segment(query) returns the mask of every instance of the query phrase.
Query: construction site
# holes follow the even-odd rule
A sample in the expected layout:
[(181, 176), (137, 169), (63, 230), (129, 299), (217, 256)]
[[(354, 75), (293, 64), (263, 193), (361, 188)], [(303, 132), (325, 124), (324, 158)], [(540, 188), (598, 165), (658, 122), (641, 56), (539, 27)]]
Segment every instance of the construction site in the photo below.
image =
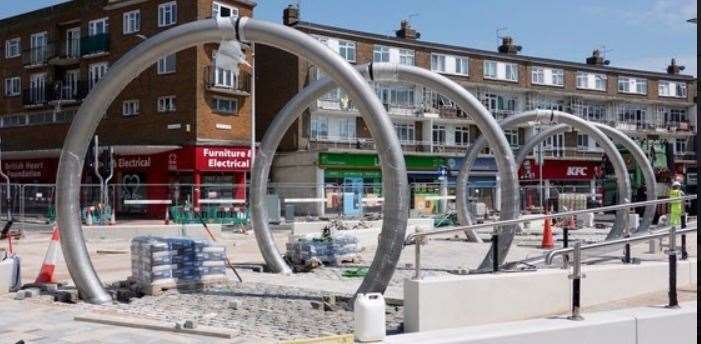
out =
[[(697, 334), (697, 183), (695, 119), (696, 78), (684, 75), (674, 59), (664, 73), (613, 68), (597, 48), (584, 64), (523, 56), (511, 37), (501, 37), (497, 53), (417, 41), (421, 35), (404, 18), (394, 37), (302, 22), (299, 2), (284, 9), (282, 24), (251, 17), (255, 2), (241, 0), (218, 2), (199, 0), (186, 22), (178, 22), (178, 2), (91, 0), (83, 3), (72, 1), (0, 21), (17, 31), (41, 13), (49, 15), (58, 29), (32, 35), (24, 70), (48, 68), (67, 79), (56, 83), (57, 99), (50, 98), (45, 73), (33, 73), (24, 106), (29, 112), (0, 120), (0, 137), (0, 344), (5, 343), (481, 343), (696, 343)], [(138, 95), (119, 96), (145, 80), (182, 76), (185, 81), (203, 82), (178, 65), (176, 54), (205, 74), (204, 85), (172, 90), (181, 99), (196, 94), (194, 124), (167, 123), (167, 130), (183, 130), (179, 137), (134, 131), (128, 141), (112, 132), (131, 128), (124, 118), (141, 118)], [(107, 15), (118, 14), (123, 35), (138, 35), (138, 42), (116, 56), (110, 55), (108, 17), (89, 21), (87, 39), (68, 17), (89, 8)], [(65, 137), (51, 136), (25, 151), (20, 133), (38, 116), (58, 123), (59, 114), (67, 115)], [(89, 63), (90, 89), (79, 97), (69, 75), (79, 78), (81, 69), (62, 70), (94, 58), (112, 60)], [(558, 88), (567, 102), (552, 102), (526, 89), (525, 83)], [(157, 13), (154, 35), (141, 35), (141, 11)], [(154, 97), (157, 112), (176, 112), (176, 95)], [(22, 56), (20, 38), (6, 40), (6, 60)], [(494, 80), (513, 83), (511, 96), (484, 85)], [(22, 77), (5, 79), (6, 98), (14, 97)], [(459, 78), (473, 77), (473, 60), (481, 61), (479, 86)], [(375, 42), (369, 56), (352, 39)], [(54, 34), (66, 34), (66, 43), (46, 44)], [(519, 62), (529, 71), (529, 82), (518, 78)], [(606, 106), (589, 105), (581, 99), (605, 99)], [(281, 77), (282, 66), (296, 70), (292, 78)], [(112, 117), (113, 103), (119, 104), (120, 119)], [(443, 49), (419, 57), (423, 48)], [(257, 89), (268, 99), (255, 100)], [(619, 80), (610, 90), (607, 78)]]

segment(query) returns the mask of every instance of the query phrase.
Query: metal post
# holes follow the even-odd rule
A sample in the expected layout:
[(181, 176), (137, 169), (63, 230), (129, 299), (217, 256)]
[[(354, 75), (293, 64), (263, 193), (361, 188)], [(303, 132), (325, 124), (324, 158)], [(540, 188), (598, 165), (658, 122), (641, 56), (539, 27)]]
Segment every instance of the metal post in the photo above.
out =
[(687, 238), (686, 234), (682, 234), (681, 237), (681, 260), (686, 260), (688, 259), (687, 242)]
[[(563, 229), (563, 248), (568, 248), (569, 246), (569, 229), (566, 225)], [(569, 263), (569, 255), (563, 255), (562, 260), (563, 258), (563, 268), (567, 270)]]
[(676, 241), (676, 228), (674, 225), (670, 230), (669, 244), (669, 248), (668, 252), (669, 256), (669, 303), (666, 308), (677, 308), (679, 307), (677, 291), (677, 264)]
[(499, 237), (498, 233), (494, 233), (491, 238), (492, 242), (492, 251), (493, 255), (492, 260), (493, 267), (492, 269), (493, 273), (497, 273), (499, 270), (499, 251), (498, 249)]
[(581, 315), (581, 279), (585, 277), (581, 270), (581, 242), (577, 241), (574, 245), (573, 260), (573, 273), (568, 277), (573, 280), (572, 309), (572, 315), (567, 319), (578, 321), (584, 319)]
[[(422, 236), (417, 235), (414, 240), (415, 242), (415, 274), (414, 279), (419, 280), (421, 279), (421, 269), (420, 265), (421, 257), (421, 253), (420, 249), (423, 238)], [(416, 234), (420, 234), (422, 232), (420, 227), (417, 226), (415, 230)]]
[[(622, 261), (626, 264), (630, 264), (632, 262), (631, 255), (631, 247), (630, 243), (626, 243), (624, 247), (624, 256)], [(631, 234), (627, 234), (626, 233), (625, 238), (629, 238)]]

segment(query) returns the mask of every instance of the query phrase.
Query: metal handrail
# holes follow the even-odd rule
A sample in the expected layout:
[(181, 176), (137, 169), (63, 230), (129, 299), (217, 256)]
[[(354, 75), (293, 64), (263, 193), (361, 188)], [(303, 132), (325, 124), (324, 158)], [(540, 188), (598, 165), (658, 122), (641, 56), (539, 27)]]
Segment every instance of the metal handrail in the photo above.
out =
[[(610, 240), (592, 244), (581, 246), (581, 250), (584, 251), (597, 248), (634, 243), (637, 242), (650, 240), (669, 236), (673, 227), (669, 227), (651, 234), (640, 235), (624, 238)], [(545, 264), (551, 265), (555, 257), (568, 254), (576, 250), (572, 247), (562, 248), (549, 251), (545, 257)], [(677, 235), (681, 235), (697, 231), (697, 225), (692, 225), (693, 228), (677, 229), (675, 233)]]
[(538, 215), (532, 217), (498, 221), (472, 225), (462, 226), (430, 231), (412, 233), (407, 236), (406, 242), (411, 242), (418, 237), (423, 237), (464, 231), (499, 226), (513, 225), (525, 222), (554, 218), (560, 218), (589, 213), (609, 211), (632, 208), (650, 205), (664, 204), (676, 201), (683, 201), (697, 199), (697, 194), (686, 196), (648, 201), (634, 202), (588, 209), (568, 211), (558, 213)]

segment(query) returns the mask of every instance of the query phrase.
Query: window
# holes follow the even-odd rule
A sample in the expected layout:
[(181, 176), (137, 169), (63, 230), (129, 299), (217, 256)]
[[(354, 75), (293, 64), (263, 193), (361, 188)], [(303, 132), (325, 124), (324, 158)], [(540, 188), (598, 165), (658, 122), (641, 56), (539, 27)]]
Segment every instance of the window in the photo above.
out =
[(5, 58), (12, 58), (17, 57), (21, 55), (20, 38), (16, 38), (5, 41)]
[(338, 137), (344, 142), (348, 142), (351, 140), (356, 138), (356, 128), (355, 126), (356, 122), (355, 118), (339, 118), (335, 120), (338, 133)]
[(237, 8), (225, 5), (217, 2), (213, 2), (212, 9), (212, 17), (214, 18), (229, 17), (236, 17), (240, 14)]
[(509, 63), (493, 61), (484, 61), (484, 79), (492, 79), (510, 81), (518, 81), (518, 65), (514, 63)]
[(679, 138), (675, 139), (674, 152), (677, 155), (682, 155), (686, 154), (687, 150), (687, 139)]
[(432, 54), (431, 57), (431, 69), (432, 71), (441, 72), (445, 72), (447, 71), (446, 66), (446, 56), (444, 55)]
[(10, 77), (12, 78), (6, 78), (5, 80), (4, 87), (5, 93), (4, 91), (5, 96), (17, 96), (21, 94), (21, 81), (20, 77)]
[(574, 104), (574, 114), (584, 119), (589, 121), (604, 122), (607, 117), (607, 106), (603, 104), (599, 104), (585, 103), (580, 102)]
[(236, 99), (215, 97), (213, 99), (213, 108), (215, 112), (227, 114), (235, 114), (238, 110), (238, 104)]
[(140, 31), (140, 25), (141, 21), (140, 10), (136, 10), (132, 11), (126, 12), (123, 15), (123, 34), (130, 34), (135, 33)]
[(70, 29), (66, 30), (66, 34), (65, 51), (66, 57), (72, 58), (76, 58), (80, 57), (80, 43), (81, 31), (80, 27), (70, 28)]
[(390, 62), (390, 51), (389, 47), (375, 45), (373, 51), (373, 62)]
[(355, 42), (347, 41), (339, 41), (338, 45), (339, 43), (338, 53), (348, 61), (351, 62), (355, 62), (356, 60), (356, 46)]
[(659, 96), (670, 97), (676, 97), (683, 98), (687, 96), (687, 86), (685, 82), (669, 81), (664, 81), (660, 80), (658, 86), (658, 92)]
[(39, 32), (41, 33), (32, 34), (30, 37), (30, 65), (44, 65), (48, 57), (47, 42), (47, 32)]
[(559, 86), (564, 86), (564, 70), (537, 66), (533, 66), (531, 69), (531, 83), (536, 85)]
[(585, 89), (602, 91), (606, 91), (606, 83), (607, 77), (605, 74), (601, 74), (584, 72), (577, 72), (577, 88), (581, 89)]
[(432, 132), (433, 144), (436, 145), (445, 145), (446, 141), (446, 127), (443, 125), (433, 125)]
[[(633, 104), (624, 104), (618, 107), (618, 119), (619, 123), (624, 124), (629, 124), (637, 128), (643, 128), (647, 124), (646, 119), (646, 114), (647, 108), (645, 105)], [(624, 128), (627, 129), (633, 129), (631, 128)]]
[(469, 128), (467, 127), (456, 127), (455, 130), (455, 144), (461, 146), (467, 146), (469, 143)]
[(579, 134), (578, 132), (577, 137), (577, 149), (580, 150), (589, 150), (589, 136), (586, 134)]
[(46, 87), (47, 73), (38, 73), (30, 75), (29, 99), (31, 100), (31, 104), (43, 104), (46, 99)]
[(176, 24), (177, 20), (177, 4), (174, 0), (173, 2), (164, 3), (158, 6), (158, 26), (163, 27), (172, 25)]
[(643, 94), (647, 94), (647, 80), (643, 79), (626, 77), (618, 77), (618, 90), (620, 93)]
[(76, 100), (78, 96), (78, 85), (80, 78), (80, 69), (70, 70), (66, 71), (64, 80), (62, 84), (61, 93), (61, 98), (64, 99)]
[(519, 147), (519, 137), (518, 130), (504, 130), (504, 133), (511, 147)]
[(176, 70), (176, 57), (175, 53), (170, 55), (166, 56), (158, 60), (157, 67), (157, 73), (160, 74), (165, 74), (174, 73)]
[(484, 93), (481, 98), (482, 102), (489, 111), (499, 119), (501, 119), (507, 116), (515, 113), (517, 105), (517, 98), (513, 96), (507, 95), (501, 95), (493, 93)]
[(311, 123), (311, 139), (328, 139), (328, 118), (324, 116), (312, 116)]
[(108, 33), (108, 29), (109, 27), (108, 22), (108, 18), (100, 18), (102, 19), (98, 19), (89, 21), (88, 26), (88, 32), (89, 36), (94, 36)]
[(504, 79), (507, 80), (513, 81), (517, 81), (518, 77), (518, 66), (515, 64), (505, 64), (505, 75)]
[(496, 79), (497, 77), (497, 63), (493, 61), (485, 61), (484, 64), (484, 77), (487, 78)]
[(400, 64), (409, 65), (415, 65), (415, 54), (414, 50), (408, 49), (399, 49), (399, 62)]
[(464, 57), (456, 57), (455, 60), (455, 73), (457, 74), (464, 75), (468, 75), (468, 59)]
[(139, 114), (139, 100), (134, 99), (132, 100), (127, 100), (123, 102), (122, 112), (123, 116), (134, 116)]
[(401, 144), (413, 144), (415, 141), (415, 123), (393, 123), (396, 132), (398, 137)]
[(93, 64), (89, 66), (89, 89), (91, 90), (102, 78), (106, 74), (108, 67), (108, 63), (96, 63), (98, 64)]
[(158, 112), (163, 113), (168, 112), (172, 112), (176, 111), (176, 97), (174, 96), (162, 96), (164, 97), (159, 97), (157, 101), (158, 108)]

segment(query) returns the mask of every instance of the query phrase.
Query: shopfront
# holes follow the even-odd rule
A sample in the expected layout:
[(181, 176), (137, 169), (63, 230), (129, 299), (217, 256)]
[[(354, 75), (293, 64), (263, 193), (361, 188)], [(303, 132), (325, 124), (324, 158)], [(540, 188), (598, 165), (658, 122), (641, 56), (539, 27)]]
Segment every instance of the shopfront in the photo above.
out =
[[(601, 162), (593, 161), (565, 160), (545, 160), (542, 170), (542, 178), (544, 190), (544, 199), (551, 198), (550, 190), (555, 187), (560, 194), (586, 194), (591, 195), (596, 189), (596, 178), (603, 176)], [(539, 187), (541, 179), (540, 174), (541, 170), (536, 161), (532, 159), (528, 159), (523, 162), (519, 169), (519, 180), (523, 190), (531, 191), (521, 195), (525, 209), (539, 203)]]

